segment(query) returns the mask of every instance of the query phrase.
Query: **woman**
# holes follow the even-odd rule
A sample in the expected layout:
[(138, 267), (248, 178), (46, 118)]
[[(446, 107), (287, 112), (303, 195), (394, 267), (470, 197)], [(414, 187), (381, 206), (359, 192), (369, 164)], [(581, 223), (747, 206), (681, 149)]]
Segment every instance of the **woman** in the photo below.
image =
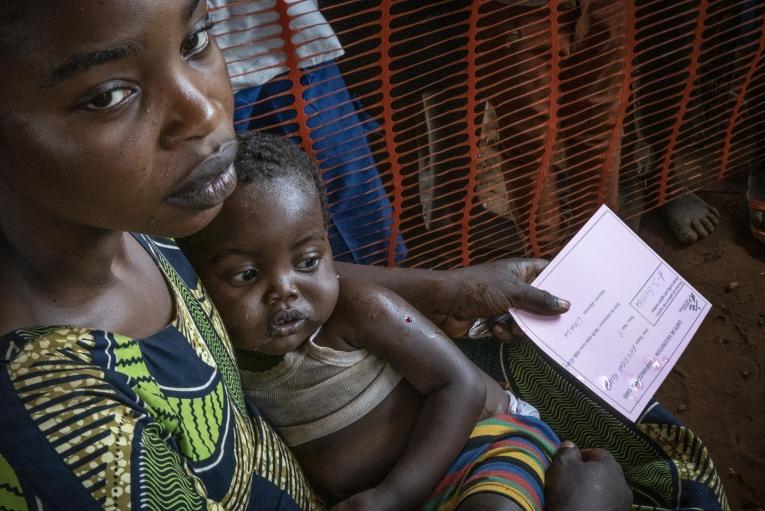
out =
[[(289, 509), (320, 508), (290, 455), (260, 416), (244, 402), (232, 352), (218, 315), (180, 251), (167, 238), (193, 233), (209, 223), (235, 185), (231, 91), (221, 55), (211, 38), (205, 3), (198, 0), (56, 0), (32, 2), (6, 1), (0, 9), (0, 57), (5, 77), (0, 84), (0, 280), (2, 370), (0, 374), (0, 504), (11, 509), (82, 509), (142, 507), (152, 509)], [(448, 326), (514, 305), (549, 313), (562, 312), (566, 303), (525, 285), (544, 264), (538, 261), (512, 261), (445, 274), (342, 266), (343, 278), (364, 277), (390, 287)], [(563, 448), (549, 482), (551, 509), (622, 509), (629, 503), (623, 478), (611, 459)], [(587, 496), (571, 489), (584, 484)]]

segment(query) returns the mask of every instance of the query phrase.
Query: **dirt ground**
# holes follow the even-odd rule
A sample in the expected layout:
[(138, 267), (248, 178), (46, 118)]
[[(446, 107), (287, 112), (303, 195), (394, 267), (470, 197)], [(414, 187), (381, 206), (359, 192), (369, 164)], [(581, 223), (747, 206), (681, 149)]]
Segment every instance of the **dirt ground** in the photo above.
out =
[(736, 176), (699, 193), (701, 197), (721, 211), (721, 225), (709, 238), (689, 246), (682, 245), (674, 240), (656, 212), (644, 215), (640, 227), (641, 236), (663, 257), (699, 290), (714, 306), (678, 364), (660, 389), (657, 398), (690, 427), (704, 440), (724, 481), (732, 510), (765, 510), (765, 376), (761, 373), (765, 362), (765, 245), (759, 243), (749, 232), (743, 176)]

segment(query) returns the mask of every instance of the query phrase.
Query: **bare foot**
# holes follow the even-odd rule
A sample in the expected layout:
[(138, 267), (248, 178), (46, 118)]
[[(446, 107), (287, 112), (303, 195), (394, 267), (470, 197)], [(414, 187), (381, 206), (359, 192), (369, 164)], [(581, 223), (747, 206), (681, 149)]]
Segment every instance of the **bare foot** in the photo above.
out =
[(691, 193), (682, 196), (666, 204), (662, 209), (663, 215), (673, 233), (681, 242), (690, 244), (706, 237), (715, 230), (719, 222), (719, 214), (718, 210), (705, 202), (698, 196)]
[(753, 234), (757, 239), (765, 243), (765, 164), (760, 164), (758, 167), (752, 168), (749, 176), (748, 185), (747, 196), (750, 215), (750, 227)]

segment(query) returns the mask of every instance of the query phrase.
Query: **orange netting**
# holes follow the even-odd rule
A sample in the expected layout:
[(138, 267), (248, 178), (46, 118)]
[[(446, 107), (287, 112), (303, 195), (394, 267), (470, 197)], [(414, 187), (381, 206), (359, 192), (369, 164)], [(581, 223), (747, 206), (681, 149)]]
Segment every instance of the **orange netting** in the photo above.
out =
[[(552, 255), (601, 203), (607, 203), (627, 218), (747, 167), (756, 156), (765, 113), (765, 30), (765, 0), (658, 0), (352, 1), (260, 0), (230, 1), (217, 17), (228, 22), (218, 40), (230, 63), (235, 62), (234, 83), (266, 68), (275, 72), (267, 81), (284, 84), (269, 92), (270, 99), (281, 97), (268, 113), (250, 113), (259, 100), (238, 104), (247, 111), (237, 122), (265, 129), (281, 128), (299, 138), (304, 148), (321, 162), (330, 185), (329, 204), (351, 211), (358, 206), (371, 207), (387, 218), (387, 222), (365, 224), (378, 235), (364, 238), (371, 255), (367, 262), (444, 268), (511, 255)], [(343, 176), (331, 174), (343, 158), (360, 161), (356, 147), (327, 156), (327, 146), (346, 135), (342, 124), (322, 124), (328, 112), (326, 98), (353, 110), (331, 122), (349, 120), (363, 127), (362, 141), (374, 159), (348, 172), (375, 173), (381, 179), (363, 178), (369, 190), (343, 194)], [(342, 45), (343, 54), (327, 48), (327, 31), (313, 37), (311, 23), (329, 24)], [(345, 84), (307, 74), (338, 64)], [(340, 100), (331, 95), (331, 87), (345, 87), (350, 95)], [(383, 192), (384, 202), (367, 201), (367, 192)], [(265, 49), (235, 53), (248, 45)], [(319, 9), (322, 21), (308, 15)], [(353, 221), (364, 225), (365, 215)]]

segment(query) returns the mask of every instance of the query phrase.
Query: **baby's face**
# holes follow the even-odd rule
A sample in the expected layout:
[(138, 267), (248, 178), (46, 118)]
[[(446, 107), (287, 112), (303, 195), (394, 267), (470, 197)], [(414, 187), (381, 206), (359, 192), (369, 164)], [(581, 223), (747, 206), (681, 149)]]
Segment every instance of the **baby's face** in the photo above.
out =
[(240, 348), (275, 355), (283, 354), (296, 349), (321, 325), (329, 319), (337, 302), (339, 286), (317, 193), (296, 178), (278, 178), (265, 183), (242, 184), (225, 204), (221, 213), (196, 241), (198, 250), (194, 261), (202, 281), (216, 304), (236, 345)]

